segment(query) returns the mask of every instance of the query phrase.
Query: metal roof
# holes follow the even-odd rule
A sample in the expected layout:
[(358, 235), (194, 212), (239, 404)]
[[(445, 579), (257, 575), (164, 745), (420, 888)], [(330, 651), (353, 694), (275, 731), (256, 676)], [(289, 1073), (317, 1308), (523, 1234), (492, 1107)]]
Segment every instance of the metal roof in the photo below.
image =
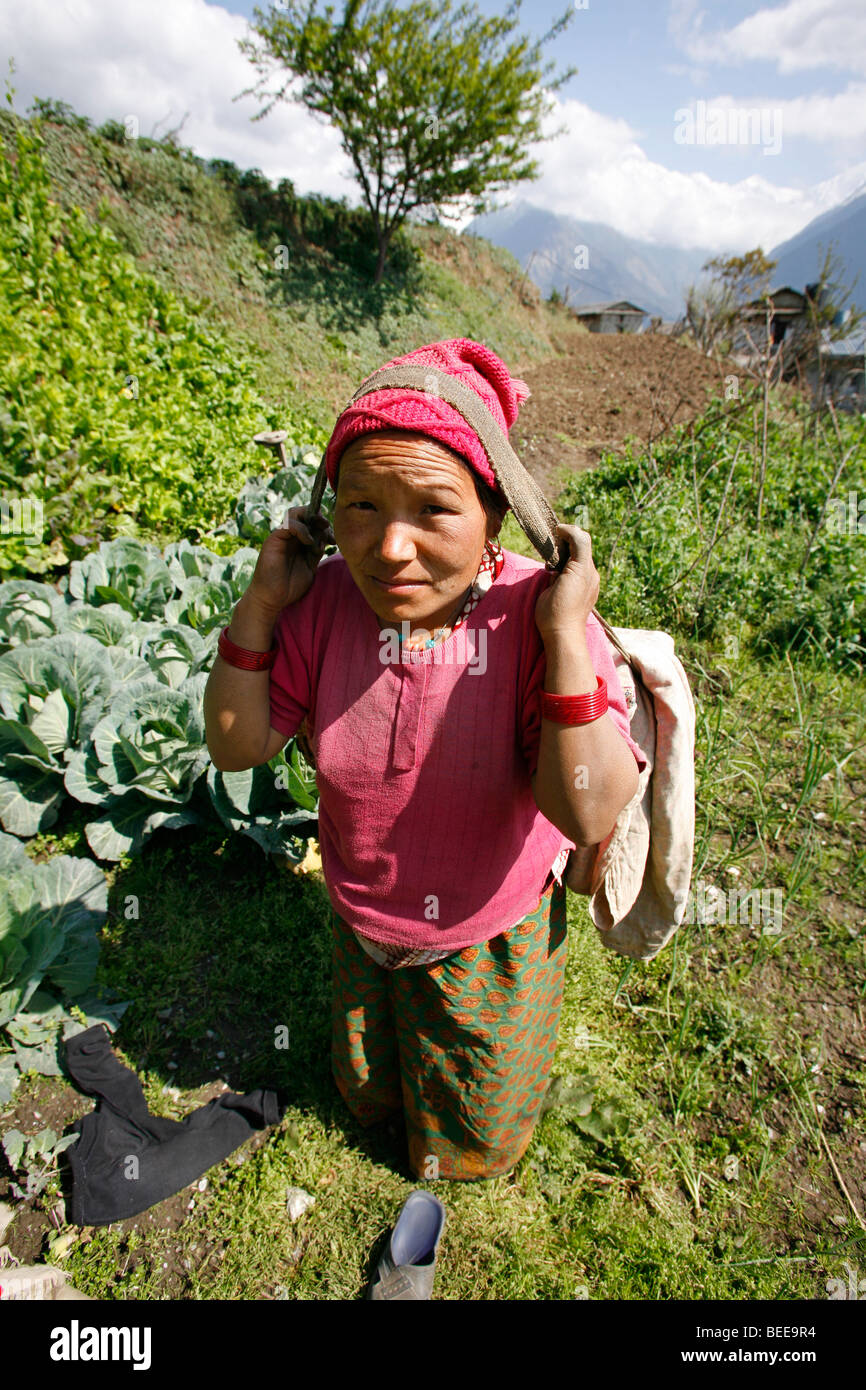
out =
[(833, 357), (861, 357), (866, 356), (866, 327), (861, 327), (844, 337), (833, 341), (825, 341), (822, 345), (821, 350), (823, 354)]

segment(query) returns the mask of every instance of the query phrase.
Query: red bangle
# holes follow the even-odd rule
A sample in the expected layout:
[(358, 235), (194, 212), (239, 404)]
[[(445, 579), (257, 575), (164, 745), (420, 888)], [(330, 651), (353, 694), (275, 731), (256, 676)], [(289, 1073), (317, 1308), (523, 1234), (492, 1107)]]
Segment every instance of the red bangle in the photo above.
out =
[(597, 686), (595, 691), (574, 696), (557, 695), (542, 690), (541, 701), (542, 717), (561, 724), (578, 725), (592, 722), (606, 712), (609, 706), (607, 687), (602, 677), (597, 675)]
[(233, 643), (228, 636), (228, 626), (221, 631), (218, 642), (218, 653), (226, 662), (238, 668), (246, 670), (268, 670), (274, 665), (278, 650), (276, 639), (268, 652), (256, 652), (242, 648)]

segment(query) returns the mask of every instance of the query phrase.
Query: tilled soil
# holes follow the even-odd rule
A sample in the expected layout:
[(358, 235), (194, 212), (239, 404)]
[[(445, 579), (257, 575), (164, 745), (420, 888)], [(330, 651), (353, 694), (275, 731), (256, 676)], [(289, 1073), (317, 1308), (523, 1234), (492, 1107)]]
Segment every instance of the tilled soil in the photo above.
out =
[(518, 455), (552, 498), (558, 491), (557, 476), (560, 469), (578, 471), (593, 467), (605, 451), (621, 449), (630, 436), (647, 445), (667, 431), (702, 414), (712, 396), (725, 395), (725, 377), (737, 371), (705, 357), (700, 351), (660, 334), (609, 335), (573, 332), (558, 343), (565, 355), (519, 371), (533, 393), (523, 406), (509, 437)]

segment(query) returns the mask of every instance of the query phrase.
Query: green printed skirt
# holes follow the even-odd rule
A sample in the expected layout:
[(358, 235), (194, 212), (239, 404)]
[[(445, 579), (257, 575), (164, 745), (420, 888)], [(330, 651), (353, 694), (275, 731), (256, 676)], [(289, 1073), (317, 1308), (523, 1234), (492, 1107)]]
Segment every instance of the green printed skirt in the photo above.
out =
[(406, 1125), (411, 1172), (420, 1179), (489, 1179), (509, 1172), (527, 1149), (548, 1084), (557, 1041), (567, 948), (565, 888), (551, 879), (532, 914), (488, 942), (462, 949), (438, 963), (387, 970), (368, 956), (346, 923), (334, 912), (332, 1071), (343, 1099), (362, 1125), (372, 1124), (403, 1108)]

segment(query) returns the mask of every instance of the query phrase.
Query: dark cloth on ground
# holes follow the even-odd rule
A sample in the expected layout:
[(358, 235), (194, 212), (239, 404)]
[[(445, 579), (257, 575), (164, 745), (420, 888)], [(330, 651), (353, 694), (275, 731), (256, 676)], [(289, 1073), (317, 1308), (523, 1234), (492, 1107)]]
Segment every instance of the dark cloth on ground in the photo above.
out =
[(279, 1122), (286, 1108), (274, 1090), (258, 1089), (242, 1095), (228, 1091), (180, 1121), (150, 1115), (139, 1078), (113, 1055), (107, 1030), (100, 1024), (70, 1038), (66, 1043), (66, 1063), (71, 1076), (82, 1091), (100, 1098), (96, 1108), (72, 1127), (81, 1137), (67, 1150), (73, 1177), (71, 1213), (75, 1225), (103, 1225), (138, 1214), (183, 1189), (249, 1139), (256, 1131)]

